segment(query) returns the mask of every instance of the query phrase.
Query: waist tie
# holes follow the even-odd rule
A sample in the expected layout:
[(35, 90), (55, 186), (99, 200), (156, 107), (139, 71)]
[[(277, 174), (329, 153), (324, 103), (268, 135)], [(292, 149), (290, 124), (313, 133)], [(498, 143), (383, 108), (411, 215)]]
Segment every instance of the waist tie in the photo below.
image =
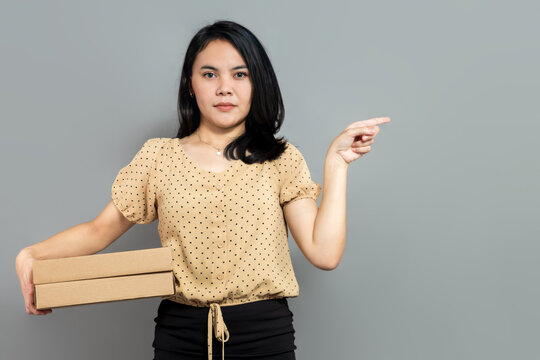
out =
[(208, 360), (212, 360), (212, 326), (214, 329), (215, 337), (222, 342), (222, 360), (224, 360), (224, 343), (229, 340), (229, 333), (224, 321), (221, 310), (221, 307), (216, 303), (211, 303), (208, 316)]

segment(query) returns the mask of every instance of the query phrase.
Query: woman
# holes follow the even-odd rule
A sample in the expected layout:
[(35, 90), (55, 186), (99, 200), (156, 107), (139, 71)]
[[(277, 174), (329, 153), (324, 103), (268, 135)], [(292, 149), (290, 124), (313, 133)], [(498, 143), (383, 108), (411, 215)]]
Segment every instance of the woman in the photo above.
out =
[(129, 164), (120, 170), (112, 186), (112, 200), (94, 220), (73, 227), (22, 250), (17, 257), (16, 264), (27, 313), (41, 315), (50, 313), (52, 309), (36, 310), (33, 301), (32, 264), (35, 259), (55, 258), (93, 254), (103, 250), (135, 224), (146, 224), (160, 218), (158, 229), (162, 245), (172, 247), (176, 294), (162, 298), (158, 311), (153, 345), (156, 359), (212, 359), (213, 350), (219, 345), (222, 359), (227, 344), (228, 359), (295, 359), (294, 329), (286, 298), (299, 296), (299, 289), (292, 266), (288, 245), (288, 229), (304, 255), (317, 268), (330, 271), (338, 266), (345, 247), (345, 198), (347, 165), (370, 151), (380, 124), (391, 121), (385, 117), (353, 122), (331, 142), (324, 163), (324, 189), (320, 209), (316, 202), (322, 190), (321, 185), (313, 181), (301, 152), (293, 145), (275, 136), (283, 121), (284, 111), (280, 90), (270, 61), (261, 43), (247, 28), (230, 21), (220, 21), (202, 28), (188, 45), (181, 76), (178, 103), (180, 128), (176, 138), (153, 138), (146, 141)]

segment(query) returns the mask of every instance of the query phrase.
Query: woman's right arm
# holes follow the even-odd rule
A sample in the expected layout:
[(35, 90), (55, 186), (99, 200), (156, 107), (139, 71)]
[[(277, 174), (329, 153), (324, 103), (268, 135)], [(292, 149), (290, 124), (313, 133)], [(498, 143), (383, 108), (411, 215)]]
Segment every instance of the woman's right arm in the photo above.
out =
[(76, 225), (61, 232), (45, 240), (29, 246), (21, 250), (17, 256), (15, 264), (25, 302), (26, 311), (28, 314), (43, 315), (50, 313), (52, 309), (36, 310), (34, 302), (34, 286), (32, 272), (34, 260), (60, 258), (95, 254), (107, 247), (135, 224), (124, 217), (111, 200), (98, 216), (94, 220)]

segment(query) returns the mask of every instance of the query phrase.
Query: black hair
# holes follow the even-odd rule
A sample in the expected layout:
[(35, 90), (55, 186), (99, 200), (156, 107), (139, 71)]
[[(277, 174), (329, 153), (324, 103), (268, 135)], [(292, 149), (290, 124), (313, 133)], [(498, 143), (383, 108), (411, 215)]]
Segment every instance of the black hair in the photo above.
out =
[[(245, 132), (229, 144), (224, 151), (224, 156), (228, 159), (239, 159), (248, 164), (257, 163), (275, 159), (282, 154), (286, 146), (286, 141), (281, 137), (277, 138), (274, 136), (281, 127), (284, 117), (284, 106), (278, 82), (269, 58), (263, 46), (257, 38), (251, 31), (237, 23), (223, 20), (204, 27), (196, 33), (189, 44), (186, 52), (181, 75), (178, 97), (178, 113), (180, 124), (177, 138), (182, 138), (191, 134), (197, 129), (200, 123), (200, 111), (194, 97), (190, 97), (190, 87), (193, 65), (197, 55), (213, 40), (219, 39), (228, 41), (235, 47), (244, 60), (249, 71), (252, 84), (252, 93), (250, 110), (245, 119)], [(248, 149), (250, 154), (246, 155)]]

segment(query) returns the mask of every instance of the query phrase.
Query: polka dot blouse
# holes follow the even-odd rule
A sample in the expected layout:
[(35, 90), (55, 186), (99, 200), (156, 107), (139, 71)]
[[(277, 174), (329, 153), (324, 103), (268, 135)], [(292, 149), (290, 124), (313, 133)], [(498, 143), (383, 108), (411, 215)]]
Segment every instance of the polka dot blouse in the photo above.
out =
[(299, 288), (292, 265), (288, 244), (288, 232), (282, 208), (286, 203), (303, 198), (318, 199), (322, 186), (311, 179), (310, 172), (301, 152), (289, 142), (285, 151), (278, 159), (252, 164), (236, 161), (223, 172), (212, 172), (203, 169), (184, 152), (178, 138), (151, 138), (145, 142), (129, 164), (120, 170), (112, 186), (112, 200), (125, 217), (133, 223), (146, 224), (159, 219), (158, 230), (162, 245), (172, 247), (176, 294), (161, 298), (193, 306), (207, 306), (219, 313), (219, 308), (211, 305), (227, 306), (267, 299), (299, 296)]

